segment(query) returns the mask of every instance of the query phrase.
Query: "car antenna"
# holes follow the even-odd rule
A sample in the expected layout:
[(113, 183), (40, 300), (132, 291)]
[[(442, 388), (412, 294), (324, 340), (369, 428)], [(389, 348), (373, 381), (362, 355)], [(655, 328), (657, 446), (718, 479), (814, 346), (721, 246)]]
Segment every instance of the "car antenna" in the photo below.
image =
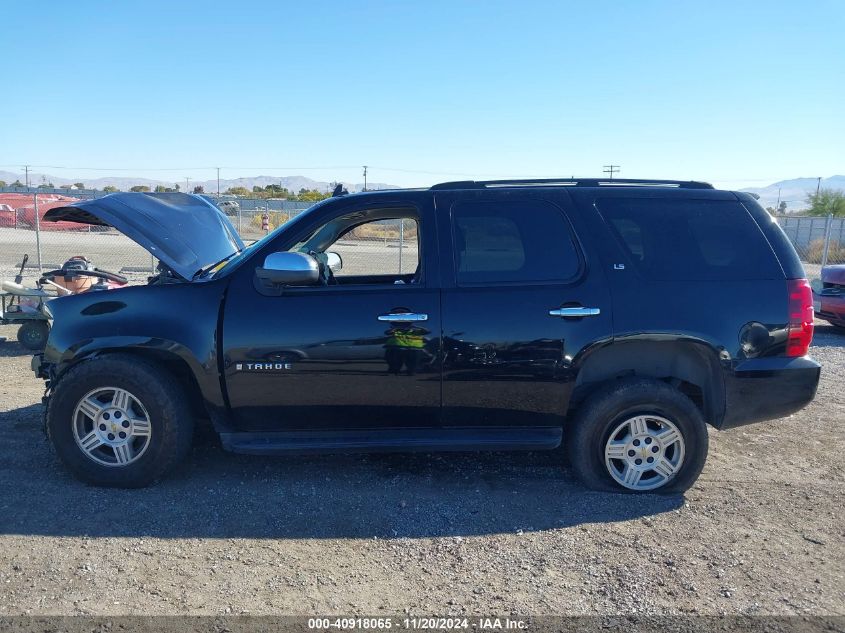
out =
[(332, 197), (337, 197), (349, 194), (348, 189), (344, 188), (342, 183), (338, 183), (334, 189)]

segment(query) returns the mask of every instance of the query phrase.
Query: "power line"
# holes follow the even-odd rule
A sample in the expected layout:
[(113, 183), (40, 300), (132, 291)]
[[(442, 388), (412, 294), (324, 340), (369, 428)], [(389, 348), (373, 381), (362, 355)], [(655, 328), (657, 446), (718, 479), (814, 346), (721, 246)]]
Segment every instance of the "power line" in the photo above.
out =
[(603, 173), (609, 174), (609, 178), (612, 180), (615, 173), (619, 173), (621, 170), (620, 166), (611, 164), (612, 165), (604, 165)]

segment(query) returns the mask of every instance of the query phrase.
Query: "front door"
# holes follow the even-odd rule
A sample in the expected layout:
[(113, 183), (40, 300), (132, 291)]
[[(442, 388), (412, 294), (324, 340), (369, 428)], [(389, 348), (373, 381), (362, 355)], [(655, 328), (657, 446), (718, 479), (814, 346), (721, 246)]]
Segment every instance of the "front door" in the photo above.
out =
[(440, 302), (436, 266), (436, 236), (430, 199), (421, 198), (415, 203), (370, 205), (362, 209), (347, 206), (335, 216), (323, 219), (306, 242), (270, 249), (311, 251), (334, 264), (334, 271), (317, 287), (286, 287), (280, 296), (266, 296), (253, 282), (254, 268), (238, 270), (229, 288), (223, 322), (224, 367), (229, 403), (239, 431), (363, 429), (433, 427), (439, 423), (440, 401)]
[(441, 222), (443, 293), (442, 297), (443, 341), (443, 422), (445, 426), (530, 427), (559, 427), (574, 385), (576, 359), (588, 346), (611, 335), (611, 299), (600, 265), (589, 258), (589, 224), (576, 215), (565, 191), (543, 189), (504, 193), (494, 189), (436, 193), (436, 204)]

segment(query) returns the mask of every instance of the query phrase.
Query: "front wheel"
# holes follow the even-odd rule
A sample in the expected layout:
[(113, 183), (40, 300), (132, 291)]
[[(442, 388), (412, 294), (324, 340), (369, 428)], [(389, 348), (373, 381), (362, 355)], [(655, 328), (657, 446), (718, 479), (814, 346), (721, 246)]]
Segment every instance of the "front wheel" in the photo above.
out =
[(142, 358), (116, 354), (98, 357), (84, 361), (59, 378), (48, 403), (47, 426), (51, 440), (61, 460), (78, 479), (93, 485), (132, 488), (146, 486), (167, 473), (184, 457), (190, 446), (193, 427), (191, 412), (171, 375), (164, 369)]
[(662, 381), (646, 379), (627, 379), (601, 387), (581, 405), (566, 437), (569, 457), (577, 476), (590, 488), (604, 491), (653, 492), (667, 493), (685, 491), (695, 482), (704, 466), (708, 449), (708, 436), (705, 422), (699, 408), (685, 395)]

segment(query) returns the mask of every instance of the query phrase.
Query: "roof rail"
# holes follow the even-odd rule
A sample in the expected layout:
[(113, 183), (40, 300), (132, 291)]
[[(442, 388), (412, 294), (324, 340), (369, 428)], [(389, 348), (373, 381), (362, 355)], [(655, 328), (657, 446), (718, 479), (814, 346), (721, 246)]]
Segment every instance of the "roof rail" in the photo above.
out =
[(618, 186), (649, 186), (690, 189), (714, 189), (710, 183), (694, 181), (631, 179), (561, 178), (555, 179), (524, 179), (473, 181), (458, 181), (441, 183), (431, 186), (431, 190), (479, 189), (505, 187), (541, 187), (564, 186), (589, 187)]

